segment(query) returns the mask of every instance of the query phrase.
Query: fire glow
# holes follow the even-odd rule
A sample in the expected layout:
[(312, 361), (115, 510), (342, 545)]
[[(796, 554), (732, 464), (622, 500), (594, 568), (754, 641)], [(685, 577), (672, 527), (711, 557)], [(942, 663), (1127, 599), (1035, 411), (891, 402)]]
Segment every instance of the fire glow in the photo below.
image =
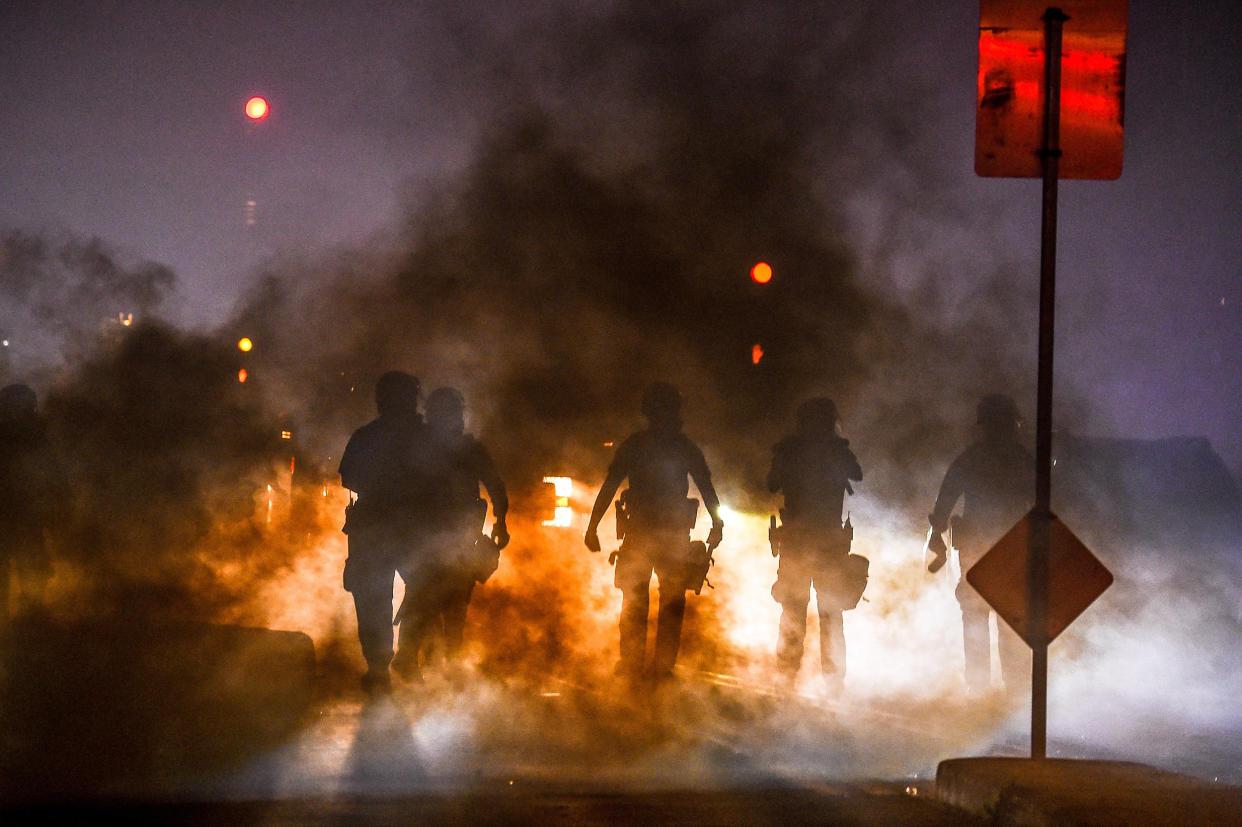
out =
[[(519, 512), (509, 515), (513, 539), (492, 579), (477, 588), (467, 619), (467, 659), (477, 665), (491, 664), (543, 682), (551, 671), (565, 680), (577, 674), (610, 674), (617, 656), (617, 620), (621, 603), (608, 556), (620, 543), (601, 530), (604, 553), (589, 554), (577, 533), (558, 530), (574, 524), (572, 478), (548, 477), (557, 498), (557, 519), (538, 522)], [(854, 549), (871, 560), (871, 578), (863, 603), (845, 615), (848, 665), (847, 692), (854, 698), (908, 697), (926, 699), (961, 689), (960, 619), (951, 576), (927, 578), (919, 539), (860, 521)], [(781, 607), (770, 596), (778, 565), (767, 543), (767, 516), (724, 508), (726, 536), (708, 576), (713, 587), (690, 596), (680, 668), (688, 674), (710, 671), (759, 688), (774, 685), (774, 652)], [(291, 564), (256, 590), (255, 608), (260, 607), (267, 626), (304, 629), (321, 649), (337, 634), (352, 638), (352, 607), (339, 585), (346, 545), (338, 527), (346, 499), (343, 488), (329, 486), (313, 499), (318, 529)], [(818, 629), (812, 594), (800, 691), (814, 692), (818, 686)], [(274, 530), (285, 518), (279, 493), (270, 486), (263, 493), (264, 517)], [(692, 535), (701, 539), (709, 528), (707, 515), (702, 512)], [(401, 602), (399, 581), (393, 603)], [(345, 645), (351, 653), (357, 642), (350, 640)]]
[(571, 505), (571, 499), (573, 491), (573, 481), (570, 477), (560, 476), (544, 476), (542, 482), (552, 485), (555, 499), (554, 514), (552, 518), (542, 522), (542, 526), (557, 527), (571, 527), (573, 523), (573, 511)]

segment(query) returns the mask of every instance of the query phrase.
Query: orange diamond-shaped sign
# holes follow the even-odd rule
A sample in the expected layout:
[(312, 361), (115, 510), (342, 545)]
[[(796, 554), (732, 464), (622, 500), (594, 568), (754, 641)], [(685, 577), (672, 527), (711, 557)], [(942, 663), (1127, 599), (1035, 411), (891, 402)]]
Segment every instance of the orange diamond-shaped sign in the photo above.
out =
[[(1113, 575), (1059, 519), (1052, 515), (1049, 526), (1047, 641), (1053, 640), (1088, 606), (1113, 583)], [(1028, 604), (1028, 563), (1030, 528), (1033, 510), (1015, 524), (966, 574), (966, 579), (997, 613), (1029, 644), (1036, 645), (1029, 619), (1031, 613)]]

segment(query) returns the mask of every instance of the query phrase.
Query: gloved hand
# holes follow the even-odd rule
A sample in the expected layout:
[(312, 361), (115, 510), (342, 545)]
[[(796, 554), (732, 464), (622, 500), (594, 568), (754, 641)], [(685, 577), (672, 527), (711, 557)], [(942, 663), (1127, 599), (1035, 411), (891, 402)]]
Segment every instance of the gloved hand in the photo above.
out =
[(706, 543), (709, 549), (713, 549), (721, 543), (723, 538), (723, 521), (714, 521), (708, 535)]
[(597, 554), (601, 549), (600, 541), (595, 527), (588, 527), (584, 539), (585, 544), (590, 551)]
[(928, 550), (932, 552), (933, 556), (927, 568), (930, 573), (934, 573), (940, 570), (944, 566), (947, 561), (947, 547), (944, 542), (941, 534), (932, 529), (929, 535), (928, 544)]
[(498, 550), (503, 550), (508, 544), (510, 540), (510, 536), (505, 523), (503, 520), (499, 520), (494, 523), (491, 535), (491, 537), (496, 544)]

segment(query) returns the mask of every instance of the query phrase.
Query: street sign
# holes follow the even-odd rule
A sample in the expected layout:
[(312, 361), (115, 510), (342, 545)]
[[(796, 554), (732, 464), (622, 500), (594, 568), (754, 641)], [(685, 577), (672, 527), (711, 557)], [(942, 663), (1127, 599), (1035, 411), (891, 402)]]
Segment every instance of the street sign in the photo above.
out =
[(1043, 147), (1043, 92), (1045, 68), (1044, 13), (1052, 6), (1068, 15), (1062, 27), (1059, 178), (1082, 179), (1116, 179), (1121, 174), (1122, 161), (1127, 1), (1119, 0), (981, 0), (980, 13), (975, 166), (978, 175), (988, 177), (1042, 177), (1040, 152)]
[[(1052, 516), (1049, 528), (1048, 593), (1045, 642), (1053, 640), (1114, 581), (1111, 573), (1059, 519)], [(1030, 526), (1035, 514), (1033, 510), (1016, 523), (966, 574), (966, 579), (997, 613), (1031, 646), (1038, 644), (1029, 620), (1028, 593), (1028, 559)]]

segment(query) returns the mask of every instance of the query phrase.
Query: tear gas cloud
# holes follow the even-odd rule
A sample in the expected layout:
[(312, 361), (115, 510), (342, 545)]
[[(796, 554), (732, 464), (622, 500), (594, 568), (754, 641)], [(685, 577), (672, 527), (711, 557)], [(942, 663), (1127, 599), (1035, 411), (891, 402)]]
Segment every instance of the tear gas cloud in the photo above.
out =
[[(400, 225), (369, 243), (322, 254), (274, 256), (230, 320), (212, 333), (184, 333), (153, 319), (173, 277), (157, 265), (119, 266), (103, 245), (6, 234), (2, 252), (8, 326), (33, 316), (58, 359), (10, 361), (6, 381), (36, 381), (75, 487), (50, 601), (60, 610), (152, 612), (307, 631), (314, 639), (324, 673), (341, 676), (360, 668), (351, 607), (339, 583), (345, 553), (335, 464), (349, 432), (373, 416), (372, 389), (379, 374), (395, 367), (464, 391), (472, 429), (491, 450), (514, 493), (513, 540), (494, 579), (476, 591), (467, 631), (472, 665), (498, 681), (594, 683), (612, 668), (619, 600), (604, 559), (584, 552), (579, 532), (541, 527), (543, 475), (572, 475), (581, 521), (617, 442), (639, 425), (638, 393), (652, 379), (669, 379), (685, 394), (687, 431), (704, 449), (730, 515), (711, 590), (689, 602), (683, 664), (767, 688), (779, 609), (768, 593), (777, 566), (766, 548), (766, 515), (778, 505), (762, 488), (771, 449), (806, 396), (831, 395), (867, 475), (850, 507), (859, 551), (873, 561), (867, 602), (846, 616), (850, 697), (917, 719), (961, 695), (960, 622), (949, 575), (925, 576), (921, 545), (940, 474), (967, 440), (980, 394), (1005, 390), (1033, 413), (1035, 298), (1029, 271), (975, 240), (988, 230), (945, 190), (946, 175), (918, 124), (934, 97), (913, 72), (892, 74), (912, 36), (862, 9), (760, 2), (737, 4), (610, 4), (586, 14), (548, 5), (515, 22), (441, 8), (436, 19), (464, 58), (445, 54), (445, 76), (461, 69), (463, 99), (487, 112), (471, 162), (412, 201)], [(1119, 585), (1052, 649), (1053, 735), (1133, 756), (1146, 744), (1098, 715), (1100, 701), (1122, 693), (1128, 713), (1199, 731), (1238, 727), (1227, 707), (1240, 673), (1220, 665), (1237, 634), (1236, 533), (1177, 547), (1126, 545), (1119, 521), (1150, 500), (1126, 500), (1069, 522), (1116, 573)], [(987, 749), (992, 737), (945, 713), (930, 738)], [(1066, 392), (1058, 398), (1058, 424), (1070, 431), (1099, 427), (1086, 403)], [(886, 741), (898, 756), (865, 765), (901, 774), (927, 766)], [(137, 323), (99, 342), (98, 322), (133, 307)], [(487, 717), (485, 687), (457, 702), (452, 715)], [(1189, 673), (1201, 678), (1196, 697), (1172, 710), (1166, 702)], [(1143, 678), (1118, 686), (1117, 652), (1144, 666)], [(746, 275), (759, 258), (774, 265), (773, 282), (757, 287)], [(1075, 479), (1076, 492), (1116, 491), (1116, 480)], [(1003, 734), (1025, 724), (1000, 712), (990, 721)], [(927, 236), (972, 238), (961, 248), (926, 242)], [(1237, 492), (1228, 478), (1222, 508), (1236, 510)], [(803, 686), (817, 649), (812, 621)], [(256, 343), (248, 355), (232, 345), (243, 334)]]

